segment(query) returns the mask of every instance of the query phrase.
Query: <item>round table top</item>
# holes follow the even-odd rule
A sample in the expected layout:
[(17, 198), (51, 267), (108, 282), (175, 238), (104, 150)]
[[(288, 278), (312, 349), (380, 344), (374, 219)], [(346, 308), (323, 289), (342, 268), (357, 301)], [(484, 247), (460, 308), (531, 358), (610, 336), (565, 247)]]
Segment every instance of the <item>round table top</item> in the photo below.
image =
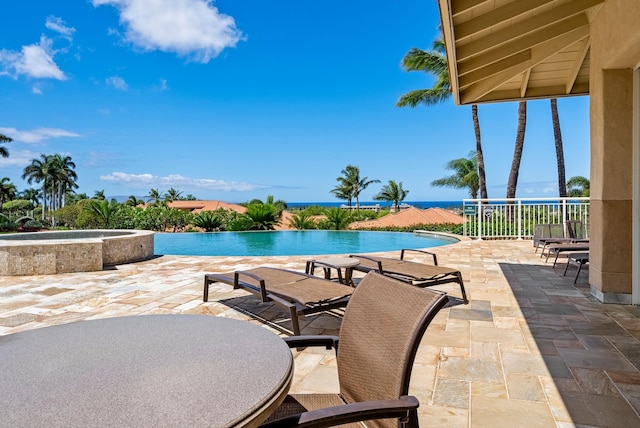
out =
[(22, 332), (0, 337), (0, 425), (13, 427), (26, 426), (68, 427), (77, 426), (243, 426), (261, 423), (286, 395), (292, 379), (293, 363), (291, 351), (281, 338), (264, 328), (240, 320), (200, 315), (145, 315), (83, 321)]
[(349, 257), (327, 257), (329, 258), (316, 259), (315, 261), (332, 265), (336, 267), (343, 268), (354, 267), (360, 264), (360, 262), (357, 258)]

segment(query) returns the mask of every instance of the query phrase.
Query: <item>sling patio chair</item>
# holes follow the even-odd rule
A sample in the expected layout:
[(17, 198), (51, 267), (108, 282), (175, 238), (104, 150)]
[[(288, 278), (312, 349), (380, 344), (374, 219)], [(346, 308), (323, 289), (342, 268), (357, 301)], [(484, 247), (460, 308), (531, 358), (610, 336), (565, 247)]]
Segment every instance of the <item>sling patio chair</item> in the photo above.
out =
[(560, 239), (565, 239), (564, 225), (560, 223), (554, 223), (550, 224), (535, 224), (534, 227), (533, 243), (534, 249), (534, 253), (537, 253), (538, 248), (543, 247), (543, 252), (547, 241), (550, 241)]
[(232, 285), (234, 289), (241, 288), (260, 297), (263, 303), (271, 301), (288, 309), (290, 314), (294, 335), (300, 335), (300, 330), (298, 317), (313, 313), (322, 312), (345, 307), (354, 289), (352, 287), (300, 272), (270, 267), (259, 267), (253, 269), (224, 273), (213, 273), (205, 274), (204, 283), (203, 301), (208, 302), (209, 288), (210, 283), (219, 282)]
[[(414, 249), (402, 249), (399, 259), (358, 254), (349, 256), (359, 259), (360, 263), (352, 269), (362, 272), (367, 272), (374, 271), (420, 287), (428, 287), (451, 282), (458, 283), (460, 287), (464, 303), (468, 305), (468, 301), (461, 272), (458, 270), (441, 266), (438, 266), (437, 258), (436, 254), (427, 251)], [(406, 260), (403, 260), (406, 252), (415, 252), (430, 255), (433, 259), (433, 265)]]
[[(410, 427), (419, 427), (417, 411), (420, 402), (416, 397), (408, 395), (411, 373), (418, 347), (428, 326), (438, 312), (448, 301), (446, 294), (414, 286), (371, 271), (362, 280), (356, 288), (346, 308), (338, 337), (330, 336), (300, 336), (283, 338), (291, 348), (323, 346), (327, 349), (335, 348), (339, 387), (339, 394), (292, 394), (287, 396), (283, 402), (261, 427), (323, 427), (339, 425), (360, 427), (367, 426), (396, 428), (400, 425)], [(362, 425), (354, 423), (368, 421)]]
[[(545, 250), (547, 250), (547, 260), (549, 255), (548, 251), (548, 247), (553, 244), (574, 243), (581, 243), (588, 242), (588, 238), (586, 236), (586, 228), (581, 220), (568, 220), (565, 222), (566, 226), (566, 234), (562, 237), (539, 238), (539, 244), (536, 248), (536, 252), (539, 245), (542, 245), (541, 257), (545, 256)], [(564, 235), (564, 226), (560, 224), (552, 226), (561, 226)]]

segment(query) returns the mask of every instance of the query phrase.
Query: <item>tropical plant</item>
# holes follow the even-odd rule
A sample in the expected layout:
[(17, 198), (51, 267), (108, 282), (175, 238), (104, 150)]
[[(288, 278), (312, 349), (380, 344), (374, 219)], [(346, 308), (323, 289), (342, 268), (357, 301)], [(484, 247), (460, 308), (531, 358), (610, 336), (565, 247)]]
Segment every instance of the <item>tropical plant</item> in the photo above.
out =
[(92, 199), (101, 200), (106, 200), (106, 196), (105, 195), (104, 190), (98, 190), (94, 192), (94, 195)]
[(246, 205), (247, 207), (254, 204), (272, 205), (276, 210), (278, 212), (278, 216), (280, 216), (282, 212), (288, 207), (287, 203), (283, 200), (275, 200), (274, 195), (268, 195), (264, 202), (261, 200), (256, 198), (249, 201)]
[(12, 183), (8, 177), (3, 177), (0, 181), (0, 211), (2, 211), (2, 206), (4, 202), (12, 199), (16, 196), (17, 192), (16, 186)]
[(342, 176), (338, 177), (337, 180), (340, 184), (333, 190), (339, 189), (351, 195), (351, 198), (356, 200), (356, 209), (359, 215), (359, 210), (360, 206), (359, 201), (359, 196), (371, 183), (379, 183), (379, 180), (369, 180), (368, 177), (360, 177), (360, 172), (359, 167), (351, 165), (347, 165), (347, 167), (341, 171)]
[[(0, 156), (4, 158), (8, 158), (9, 157), (9, 153), (6, 147), (0, 146)], [(0, 144), (11, 142), (13, 141), (13, 139), (4, 135), (0, 133)]]
[(165, 224), (172, 227), (172, 232), (176, 232), (183, 231), (192, 221), (193, 216), (189, 211), (173, 208), (168, 208), (166, 212), (166, 217)]
[(76, 184), (77, 176), (74, 169), (76, 166), (70, 156), (63, 156), (59, 154), (48, 156), (48, 161), (50, 165), (50, 171), (51, 179), (49, 182), (51, 186), (51, 209), (53, 210), (64, 206), (67, 194), (79, 186)]
[(450, 187), (462, 189), (468, 189), (470, 197), (476, 200), (478, 193), (479, 183), (476, 154), (473, 150), (470, 154), (468, 158), (461, 158), (452, 160), (448, 162), (445, 168), (449, 170), (454, 171), (453, 175), (442, 178), (432, 181), (431, 185), (439, 187)]
[(102, 220), (103, 226), (108, 229), (112, 227), (111, 220), (116, 211), (120, 208), (120, 204), (114, 199), (109, 200), (111, 201), (101, 200), (92, 200), (87, 204), (85, 209), (95, 215)]
[(588, 178), (581, 176), (572, 176), (567, 182), (567, 196), (574, 197), (590, 197), (590, 181)]
[(393, 202), (393, 205), (396, 212), (399, 210), (399, 205), (406, 197), (409, 192), (408, 190), (403, 189), (402, 182), (397, 183), (393, 180), (389, 180), (388, 184), (384, 185), (378, 194), (373, 197), (374, 200), (381, 201)]
[(222, 213), (218, 210), (214, 211), (202, 211), (194, 215), (192, 222), (193, 225), (201, 228), (208, 232), (219, 230), (221, 229), (224, 223), (224, 217)]
[(33, 203), (31, 201), (24, 199), (14, 199), (3, 203), (2, 210), (9, 213), (14, 216), (19, 215), (26, 215), (33, 211), (34, 207)]
[(353, 195), (351, 191), (351, 187), (345, 184), (340, 184), (330, 191), (337, 199), (349, 201), (348, 202), (349, 209), (351, 209)]
[(350, 211), (347, 211), (337, 207), (332, 207), (325, 211), (326, 220), (321, 222), (320, 227), (324, 229), (341, 230), (346, 229), (351, 221)]
[(557, 104), (557, 99), (553, 98), (550, 101), (551, 112), (554, 135), (558, 174), (558, 183), (559, 197), (563, 197), (567, 196), (567, 192), (565, 172), (565, 166), (563, 148), (563, 143)]
[(527, 112), (527, 106), (526, 101), (520, 101), (518, 109), (518, 121), (516, 137), (514, 150), (514, 154), (507, 184), (506, 198), (515, 198), (520, 166), (522, 155), (525, 136)]
[(293, 228), (298, 230), (315, 229), (317, 226), (315, 220), (311, 219), (309, 214), (303, 211), (293, 215), (290, 221), (289, 226)]
[[(402, 66), (406, 71), (420, 71), (428, 73), (435, 77), (436, 81), (432, 88), (411, 91), (401, 96), (396, 103), (396, 107), (409, 107), (413, 108), (420, 104), (428, 106), (439, 104), (451, 98), (451, 87), (444, 40), (442, 34), (434, 41), (431, 51), (425, 51), (414, 47), (403, 57)], [(480, 127), (478, 115), (478, 107), (474, 103), (471, 107), (476, 141), (476, 154), (480, 194), (483, 199), (488, 198), (486, 184), (484, 158), (482, 149)]]
[(250, 204), (247, 208), (245, 215), (251, 219), (252, 223), (249, 230), (274, 230), (276, 226), (280, 223), (280, 219), (278, 210), (274, 204)]

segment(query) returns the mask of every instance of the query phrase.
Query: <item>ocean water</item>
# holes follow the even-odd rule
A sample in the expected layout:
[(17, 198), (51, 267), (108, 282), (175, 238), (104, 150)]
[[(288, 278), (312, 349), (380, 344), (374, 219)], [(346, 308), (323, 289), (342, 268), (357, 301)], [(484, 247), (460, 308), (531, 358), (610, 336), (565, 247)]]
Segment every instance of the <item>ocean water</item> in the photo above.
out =
[[(404, 204), (410, 205), (419, 209), (424, 209), (437, 207), (447, 209), (451, 209), (456, 208), (461, 209), (463, 205), (462, 200), (456, 201), (403, 201)], [(339, 207), (344, 204), (347, 205), (347, 201), (336, 201), (334, 202), (287, 202), (287, 206), (290, 208), (299, 208), (303, 209), (312, 206), (317, 205), (323, 207)], [(390, 202), (378, 201), (365, 201), (367, 202), (360, 201), (360, 206), (367, 206), (379, 204), (382, 207), (388, 207), (394, 204)], [(352, 201), (352, 207), (355, 207), (355, 201)]]

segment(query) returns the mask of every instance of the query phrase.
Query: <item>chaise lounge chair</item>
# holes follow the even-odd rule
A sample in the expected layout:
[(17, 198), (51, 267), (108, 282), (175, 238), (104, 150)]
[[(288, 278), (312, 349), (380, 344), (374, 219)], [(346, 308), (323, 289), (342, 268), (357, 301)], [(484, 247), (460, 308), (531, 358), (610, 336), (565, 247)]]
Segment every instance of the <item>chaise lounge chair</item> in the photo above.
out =
[[(436, 254), (424, 250), (408, 249), (402, 249), (401, 254), (399, 259), (384, 257), (380, 257), (365, 255), (349, 255), (360, 260), (360, 264), (352, 269), (362, 272), (367, 272), (374, 271), (420, 287), (428, 287), (440, 284), (454, 282), (459, 284), (461, 290), (463, 302), (467, 304), (468, 302), (461, 272), (457, 270), (450, 268), (438, 266)], [(433, 265), (405, 260), (404, 259), (405, 253), (410, 251), (430, 255), (433, 259)]]
[[(553, 244), (576, 243), (584, 243), (589, 241), (586, 235), (586, 229), (583, 222), (580, 220), (566, 220), (566, 236), (561, 237), (553, 236), (546, 238), (539, 238), (537, 243), (535, 253), (539, 245), (542, 245), (541, 257), (545, 255), (545, 250), (547, 250), (547, 260), (549, 256), (548, 247)], [(559, 226), (564, 234), (564, 226), (560, 224), (549, 226)]]
[(553, 265), (554, 269), (555, 267), (560, 253), (567, 252), (573, 253), (578, 252), (589, 252), (589, 242), (588, 241), (584, 242), (576, 242), (568, 243), (552, 244), (548, 246), (547, 258), (546, 258), (545, 262), (548, 261), (550, 255), (555, 254)]
[(268, 267), (259, 267), (243, 271), (239, 271), (227, 273), (211, 273), (205, 275), (203, 301), (208, 302), (209, 284), (219, 282), (232, 285), (234, 289), (241, 288), (259, 296), (263, 302), (271, 301), (288, 309), (290, 313), (294, 335), (300, 335), (298, 316), (345, 307), (354, 289), (348, 286), (300, 272)]
[(440, 309), (447, 303), (448, 299), (444, 293), (411, 286), (395, 279), (372, 272), (366, 275), (356, 288), (345, 311), (338, 338), (333, 336), (310, 336), (288, 337), (284, 339), (291, 348), (318, 346), (336, 349), (338, 377), (340, 392), (336, 394), (292, 394), (287, 396), (283, 402), (261, 427), (265, 428), (303, 426), (307, 427), (347, 426), (341, 424), (374, 420), (369, 423), (348, 426), (398, 428), (399, 426), (416, 428), (419, 424), (417, 413), (419, 402), (416, 397), (408, 395), (411, 373), (418, 347), (428, 326)]

